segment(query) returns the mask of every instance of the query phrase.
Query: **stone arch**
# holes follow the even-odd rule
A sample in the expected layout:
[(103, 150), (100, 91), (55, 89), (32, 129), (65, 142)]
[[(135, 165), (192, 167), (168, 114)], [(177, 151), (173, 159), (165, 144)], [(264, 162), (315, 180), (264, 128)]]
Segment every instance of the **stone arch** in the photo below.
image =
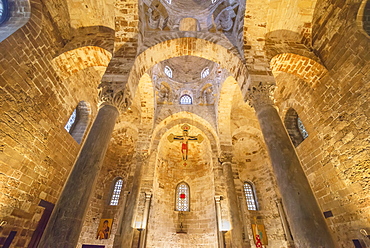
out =
[(189, 112), (184, 111), (172, 115), (161, 121), (156, 127), (153, 132), (151, 143), (149, 151), (152, 152), (157, 148), (161, 139), (166, 132), (173, 127), (179, 124), (185, 123), (189, 123), (189, 124), (194, 126), (201, 130), (207, 137), (210, 142), (212, 152), (215, 152), (219, 150), (219, 142), (218, 137), (212, 125), (205, 120), (198, 116), (194, 114)]
[(162, 61), (175, 57), (189, 55), (201, 57), (212, 61), (218, 64), (222, 67), (228, 70), (231, 75), (235, 78), (241, 88), (247, 88), (246, 85), (251, 80), (247, 69), (245, 65), (238, 56), (222, 46), (213, 43), (205, 40), (191, 37), (184, 38), (181, 38), (164, 41), (149, 48), (140, 54), (138, 55), (130, 72), (128, 81), (131, 92), (135, 92), (135, 88), (137, 87), (137, 83), (143, 74), (156, 64)]
[(153, 126), (154, 118), (152, 118), (155, 114), (155, 102), (154, 91), (152, 81), (150, 77), (146, 72), (140, 79), (138, 88), (140, 96), (141, 118), (141, 123), (145, 129), (151, 129)]
[(279, 72), (284, 72), (292, 74), (302, 79), (306, 82), (312, 87), (315, 87), (323, 76), (328, 72), (326, 68), (321, 64), (307, 57), (296, 54), (290, 53), (283, 53), (277, 55), (271, 59), (270, 65), (271, 69), (275, 76)]
[(52, 65), (55, 70), (62, 79), (66, 79), (73, 74), (81, 70), (85, 69), (89, 67), (101, 67), (102, 76), (103, 75), (113, 55), (108, 51), (100, 47), (94, 46), (84, 46), (65, 52), (54, 58), (51, 62)]
[(8, 11), (6, 19), (1, 25), (0, 23), (0, 42), (4, 40), (8, 37), (26, 24), (29, 20), (31, 16), (31, 5), (30, 0), (8, 0)]
[(230, 98), (230, 93), (235, 91), (237, 88), (237, 83), (233, 77), (228, 77), (224, 82), (220, 91), (220, 96), (218, 106), (218, 131), (221, 143), (230, 144), (231, 140), (231, 131), (230, 127), (231, 117), (231, 112), (233, 100), (231, 99)]
[(357, 25), (360, 31), (369, 37), (370, 37), (370, 1), (368, 0), (363, 0), (361, 4), (357, 15), (357, 20), (356, 18)]

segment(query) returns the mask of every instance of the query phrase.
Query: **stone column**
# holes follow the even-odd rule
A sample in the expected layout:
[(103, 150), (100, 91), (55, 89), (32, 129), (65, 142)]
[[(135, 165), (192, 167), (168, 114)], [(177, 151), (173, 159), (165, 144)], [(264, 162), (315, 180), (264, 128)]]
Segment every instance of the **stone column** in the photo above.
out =
[(226, 183), (226, 187), (228, 199), (230, 216), (230, 221), (231, 231), (230, 229), (231, 237), (232, 247), (242, 247), (243, 242), (242, 233), (242, 222), (241, 224), (239, 209), (237, 196), (235, 186), (233, 174), (232, 170), (231, 157), (223, 157), (221, 160), (225, 179)]
[(102, 91), (108, 94), (99, 95), (103, 101), (95, 120), (66, 183), (52, 214), (38, 247), (43, 248), (56, 248), (54, 247), (67, 248), (76, 247), (82, 227), (84, 218), (90, 198), (92, 192), (106, 152), (116, 120), (119, 114), (119, 109), (125, 109), (122, 107), (127, 107), (125, 101), (127, 94), (122, 91), (116, 91), (106, 88)]
[(222, 196), (215, 196), (216, 213), (218, 230), (218, 247), (220, 248), (224, 248), (225, 244), (224, 243), (224, 239), (222, 227), (222, 223), (221, 206), (221, 200)]
[(150, 203), (152, 195), (151, 193), (145, 193), (145, 201), (143, 218), (141, 228), (142, 229), (140, 236), (141, 234), (140, 241), (141, 239), (140, 248), (145, 248), (146, 243), (147, 225), (149, 214), (150, 207)]
[(124, 213), (122, 220), (122, 236), (121, 243), (114, 243), (113, 248), (128, 248), (132, 246), (134, 230), (134, 223), (135, 211), (138, 201), (140, 186), (142, 175), (143, 165), (147, 160), (149, 156), (148, 155), (147, 151), (138, 151), (136, 154), (136, 165), (135, 169), (133, 185), (132, 186), (131, 193), (128, 198), (129, 203)]
[(274, 107), (273, 102), (270, 97), (273, 90), (273, 85), (260, 85), (250, 88), (248, 94), (250, 104), (254, 107), (264, 138), (271, 160), (274, 172), (286, 211), (289, 223), (292, 229), (292, 233), (297, 247), (320, 247), (331, 248), (335, 247), (330, 232), (303, 170), (291, 141), (277, 111)]

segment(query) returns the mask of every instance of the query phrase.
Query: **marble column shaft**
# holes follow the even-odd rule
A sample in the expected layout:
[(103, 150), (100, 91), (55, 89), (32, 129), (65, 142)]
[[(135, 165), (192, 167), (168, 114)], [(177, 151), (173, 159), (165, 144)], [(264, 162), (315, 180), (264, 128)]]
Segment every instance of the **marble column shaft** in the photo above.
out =
[(235, 186), (233, 174), (232, 170), (232, 166), (231, 162), (224, 162), (222, 163), (224, 174), (224, 175), (227, 187), (226, 186), (227, 191), (229, 206), (231, 226), (231, 230), (232, 247), (242, 247), (243, 242), (242, 233), (242, 224), (240, 219), (240, 215), (237, 196)]
[(100, 109), (85, 142), (56, 205), (49, 222), (38, 247), (47, 248), (67, 248), (76, 247), (82, 227), (85, 214), (94, 185), (104, 159), (115, 123), (119, 113), (116, 107), (109, 105), (103, 105)]
[(270, 95), (272, 91), (271, 86), (261, 85), (250, 89), (249, 95), (251, 103), (255, 110), (271, 160), (273, 169), (286, 211), (288, 219), (294, 239), (295, 244), (300, 248), (313, 247), (318, 247), (333, 248), (335, 247), (328, 227), (312, 191), (291, 141), (277, 111), (274, 107)]

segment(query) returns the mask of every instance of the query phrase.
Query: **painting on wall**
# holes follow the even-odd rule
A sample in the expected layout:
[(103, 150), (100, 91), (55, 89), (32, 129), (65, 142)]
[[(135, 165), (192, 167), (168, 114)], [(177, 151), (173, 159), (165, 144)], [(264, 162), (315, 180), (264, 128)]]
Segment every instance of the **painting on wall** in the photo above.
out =
[[(266, 234), (264, 225), (260, 224), (252, 224), (252, 228), (255, 244), (268, 245), (268, 242)], [(261, 245), (260, 247), (262, 247)]]
[(101, 219), (100, 222), (97, 233), (97, 239), (109, 239), (111, 230), (112, 228), (113, 219)]

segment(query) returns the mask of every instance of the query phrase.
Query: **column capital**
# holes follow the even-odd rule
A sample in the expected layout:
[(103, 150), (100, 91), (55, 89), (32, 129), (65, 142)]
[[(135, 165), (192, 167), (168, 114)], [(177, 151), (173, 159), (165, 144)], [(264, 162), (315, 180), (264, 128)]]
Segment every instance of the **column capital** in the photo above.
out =
[(101, 106), (106, 105), (110, 105), (115, 107), (121, 112), (122, 112), (126, 111), (131, 104), (131, 95), (130, 91), (128, 87), (125, 87), (125, 84), (121, 83), (111, 82), (102, 82), (98, 87), (99, 105)]
[(232, 161), (232, 155), (231, 153), (223, 152), (222, 152), (219, 157), (218, 159), (221, 164), (227, 163), (231, 163)]
[(273, 84), (261, 82), (257, 85), (250, 86), (246, 95), (246, 99), (249, 103), (250, 106), (254, 108), (269, 105), (274, 105), (273, 97), (273, 93), (275, 89), (275, 85)]
[(223, 196), (221, 195), (216, 195), (214, 196), (216, 203), (220, 203), (220, 202), (223, 198)]

